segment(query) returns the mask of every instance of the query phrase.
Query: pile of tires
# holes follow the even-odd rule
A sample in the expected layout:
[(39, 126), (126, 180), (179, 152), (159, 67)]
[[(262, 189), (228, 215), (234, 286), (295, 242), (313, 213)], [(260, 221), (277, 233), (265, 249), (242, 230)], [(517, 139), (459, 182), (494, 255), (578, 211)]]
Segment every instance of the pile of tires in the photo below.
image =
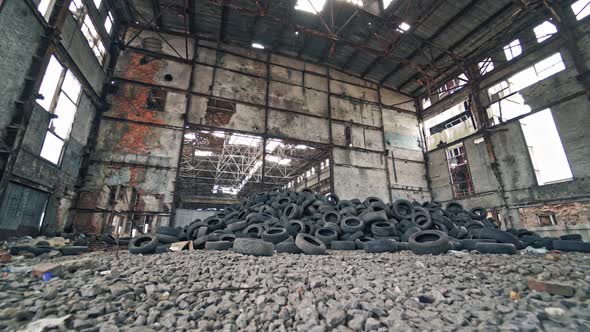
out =
[(233, 205), (203, 220), (198, 219), (183, 228), (159, 227), (154, 236), (145, 236), (129, 241), (129, 250), (133, 253), (154, 253), (158, 248), (177, 241), (190, 240), (196, 249), (219, 250), (232, 250), (245, 254), (268, 256), (272, 244), (272, 251), (284, 253), (324, 254), (327, 249), (338, 250), (363, 250), (374, 253), (410, 250), (417, 254), (441, 254), (451, 250), (476, 250), (482, 253), (512, 254), (528, 246), (571, 251), (585, 251), (590, 244), (582, 242), (579, 236), (569, 236), (564, 239), (543, 237), (525, 229), (501, 230), (494, 219), (487, 217), (487, 209), (479, 207), (467, 209), (457, 202), (449, 202), (444, 206), (435, 202), (420, 203), (402, 199), (387, 204), (375, 196), (364, 199), (341, 200), (335, 195), (321, 195), (308, 190), (299, 192), (278, 189), (254, 194), (238, 204)]

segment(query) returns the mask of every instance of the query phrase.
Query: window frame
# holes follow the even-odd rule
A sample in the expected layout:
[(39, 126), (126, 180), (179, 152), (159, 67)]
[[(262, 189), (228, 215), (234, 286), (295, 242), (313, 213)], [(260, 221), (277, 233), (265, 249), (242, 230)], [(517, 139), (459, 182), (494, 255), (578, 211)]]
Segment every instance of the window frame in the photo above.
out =
[[(48, 123), (39, 153), (39, 157), (57, 167), (61, 168), (65, 151), (67, 147), (71, 133), (71, 129), (73, 128), (74, 120), (71, 124), (66, 137), (62, 137), (57, 133), (53, 124), (57, 116), (55, 116), (58, 104), (63, 95), (70, 102), (74, 105), (75, 111), (72, 117), (75, 119), (83, 92), (82, 85), (77, 80), (75, 76), (58, 58), (54, 53), (51, 57), (55, 58), (61, 67), (61, 73), (60, 71), (58, 82), (56, 86), (55, 91), (48, 109), (37, 103), (38, 106), (42, 108), (47, 112), (52, 115)], [(48, 135), (53, 135), (63, 143), (61, 149), (58, 159), (56, 163), (41, 155)], [(79, 85), (79, 93), (75, 101), (64, 88), (64, 82), (69, 72)]]
[[(107, 53), (107, 50), (104, 41), (101, 36), (95, 23), (89, 14), (88, 9), (81, 0), (71, 0), (70, 5), (68, 9), (76, 22), (80, 31), (81, 31), (97, 61), (101, 67), (104, 65)], [(73, 5), (81, 13), (75, 13), (72, 9)]]
[[(473, 178), (471, 174), (467, 152), (465, 148), (465, 144), (461, 142), (452, 146), (445, 148), (445, 155), (447, 163), (447, 167), (449, 174), (449, 178), (451, 187), (453, 194), (453, 198), (459, 199), (472, 196), (476, 194), (476, 192), (473, 181)], [(463, 182), (456, 182), (453, 178), (453, 169), (457, 168), (464, 166), (468, 175), (468, 179), (464, 182), (467, 183), (468, 188), (467, 192), (463, 193), (459, 193), (457, 189), (457, 185)], [(462, 156), (464, 163), (453, 167), (451, 165), (451, 160), (460, 157), (458, 156)], [(462, 149), (462, 153), (452, 156), (450, 152), (455, 149)]]

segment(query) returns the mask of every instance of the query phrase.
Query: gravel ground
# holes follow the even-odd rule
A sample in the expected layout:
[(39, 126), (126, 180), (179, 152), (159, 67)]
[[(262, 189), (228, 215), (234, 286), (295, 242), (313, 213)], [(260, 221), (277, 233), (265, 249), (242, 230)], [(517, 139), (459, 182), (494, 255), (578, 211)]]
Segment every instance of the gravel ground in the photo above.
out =
[[(80, 269), (45, 282), (21, 274), (5, 273), (0, 280), (0, 330), (15, 331), (46, 317), (68, 317), (65, 323), (67, 329), (87, 331), (212, 330), (282, 331), (287, 330), (307, 331), (406, 330), (565, 331), (590, 331), (590, 254), (523, 254), (514, 256), (484, 255), (464, 252), (435, 256), (417, 256), (409, 252), (382, 254), (369, 254), (361, 252), (332, 252), (325, 256), (308, 256), (276, 253), (273, 257), (252, 257), (232, 253), (196, 250), (192, 252), (170, 253), (147, 256), (135, 256), (122, 252), (97, 252), (75, 257), (61, 257), (43, 260), (54, 262), (88, 258)], [(526, 283), (529, 277), (571, 285), (577, 291), (571, 298), (528, 290)]]

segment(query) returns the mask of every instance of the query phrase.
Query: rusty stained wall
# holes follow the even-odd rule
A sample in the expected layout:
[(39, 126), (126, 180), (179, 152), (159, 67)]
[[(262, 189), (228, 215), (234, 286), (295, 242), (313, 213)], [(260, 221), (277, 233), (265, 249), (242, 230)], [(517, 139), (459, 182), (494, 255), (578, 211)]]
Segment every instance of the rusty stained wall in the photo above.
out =
[(539, 216), (546, 215), (554, 215), (558, 226), (563, 227), (590, 223), (590, 202), (587, 201), (583, 202), (577, 202), (527, 207), (518, 209), (522, 226), (527, 228), (540, 227)]
[[(378, 196), (389, 201), (387, 174), (388, 163), (392, 169), (392, 158), (384, 158), (385, 149), (397, 149), (400, 156), (408, 160), (396, 160), (402, 173), (398, 183), (391, 187), (395, 197), (428, 198), (425, 183), (423, 157), (413, 99), (390, 90), (383, 89), (378, 92), (376, 85), (338, 71), (277, 55), (270, 55), (270, 62), (266, 64), (267, 54), (251, 49), (244, 49), (222, 45), (218, 52), (211, 43), (200, 41), (197, 52), (198, 62), (195, 68), (195, 81), (188, 121), (192, 123), (259, 134), (265, 133), (264, 122), (268, 120), (267, 135), (325, 144), (333, 144), (339, 147), (334, 149), (335, 177), (336, 192), (343, 197)], [(214, 122), (207, 107), (209, 96), (236, 103), (236, 112), (223, 122)], [(351, 128), (351, 147), (347, 145), (345, 134), (346, 126)], [(387, 107), (387, 122), (382, 121), (381, 107)], [(383, 127), (392, 139), (384, 146)], [(268, 106), (265, 97), (268, 82)], [(332, 140), (330, 141), (330, 123), (332, 127)], [(381, 92), (382, 104), (378, 103)]]

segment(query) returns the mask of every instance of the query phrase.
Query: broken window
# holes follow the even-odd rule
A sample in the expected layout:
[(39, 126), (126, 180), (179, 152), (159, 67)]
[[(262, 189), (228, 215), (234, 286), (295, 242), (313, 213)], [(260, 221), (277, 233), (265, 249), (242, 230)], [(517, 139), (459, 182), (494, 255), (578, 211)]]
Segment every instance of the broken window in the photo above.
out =
[(61, 157), (65, 143), (69, 137), (74, 120), (81, 92), (81, 86), (71, 72), (61, 65), (56, 58), (52, 56), (43, 79), (40, 90), (40, 94), (51, 94), (51, 97), (47, 97), (38, 103), (53, 115), (48, 127), (41, 151), (40, 156), (56, 165), (60, 164)]
[(541, 43), (551, 37), (553, 34), (557, 33), (557, 28), (551, 22), (547, 21), (544, 22), (533, 29), (538, 43)]
[(76, 21), (81, 24), (84, 20), (87, 14), (87, 11), (81, 0), (71, 0), (71, 2), (69, 6), (69, 9)]
[(432, 104), (431, 99), (427, 97), (427, 98), (422, 99), (421, 104), (422, 102), (422, 108), (423, 110), (431, 106)]
[(538, 215), (539, 223), (541, 227), (557, 225), (557, 221), (554, 213), (550, 212), (546, 212)]
[(205, 116), (205, 124), (213, 126), (223, 126), (228, 125), (232, 117), (237, 111), (237, 107), (235, 102), (227, 101), (215, 98), (209, 98), (208, 102), (207, 109)]
[(487, 58), (478, 63), (479, 71), (480, 75), (482, 75), (482, 76), (494, 70), (494, 66), (493, 62), (491, 58)]
[(100, 9), (102, 2), (102, 0), (95, 0), (93, 1), (97, 9)]
[(452, 187), (453, 189), (454, 197), (463, 197), (474, 193), (473, 183), (472, 182), (467, 159), (463, 143), (447, 148), (447, 157)]
[(530, 112), (530, 107), (526, 105), (524, 99), (519, 91), (565, 69), (565, 65), (559, 52), (538, 62), (534, 65), (519, 72), (511, 77), (506, 81), (502, 81), (487, 90), (491, 100), (495, 103), (490, 106), (488, 113), (493, 123), (499, 123), (500, 121), (505, 121)]
[(105, 29), (109, 35), (111, 34), (114, 21), (113, 17), (111, 12), (109, 10), (108, 14), (105, 19), (104, 26)]
[(470, 106), (468, 100), (464, 100), (464, 101), (453, 106), (443, 112), (432, 117), (424, 121), (423, 123), (425, 130), (427, 147), (430, 148), (435, 147), (441, 144), (445, 144), (456, 140), (466, 136), (475, 131), (475, 128), (471, 119), (471, 115)]
[(53, 6), (54, 1), (52, 0), (41, 0), (38, 5), (37, 8), (38, 10), (45, 19), (47, 21), (50, 17)]
[(509, 61), (518, 56), (523, 53), (522, 52), (522, 48), (519, 39), (515, 39), (503, 48), (506, 58)]
[(151, 110), (155, 110), (163, 112), (165, 109), (166, 98), (167, 94), (166, 91), (152, 88), (149, 92), (147, 99), (146, 105), (146, 109)]
[(457, 79), (452, 79), (447, 82), (440, 87), (438, 91), (439, 91), (439, 98), (441, 99), (453, 93), (459, 89), (460, 89), (459, 80)]
[(578, 21), (581, 20), (589, 15), (590, 15), (590, 0), (579, 0), (572, 4), (571, 7)]
[(81, 0), (72, 0), (70, 4), (69, 9), (75, 19), (79, 23), (82, 32), (93, 52), (97, 58), (100, 64), (102, 64), (106, 53), (106, 50), (103, 42), (98, 33), (96, 28), (89, 15), (87, 9), (83, 4)]
[(568, 181), (573, 178), (565, 152), (550, 109), (546, 109), (521, 119), (520, 122), (531, 160), (535, 173), (538, 185), (544, 185), (559, 182)]

